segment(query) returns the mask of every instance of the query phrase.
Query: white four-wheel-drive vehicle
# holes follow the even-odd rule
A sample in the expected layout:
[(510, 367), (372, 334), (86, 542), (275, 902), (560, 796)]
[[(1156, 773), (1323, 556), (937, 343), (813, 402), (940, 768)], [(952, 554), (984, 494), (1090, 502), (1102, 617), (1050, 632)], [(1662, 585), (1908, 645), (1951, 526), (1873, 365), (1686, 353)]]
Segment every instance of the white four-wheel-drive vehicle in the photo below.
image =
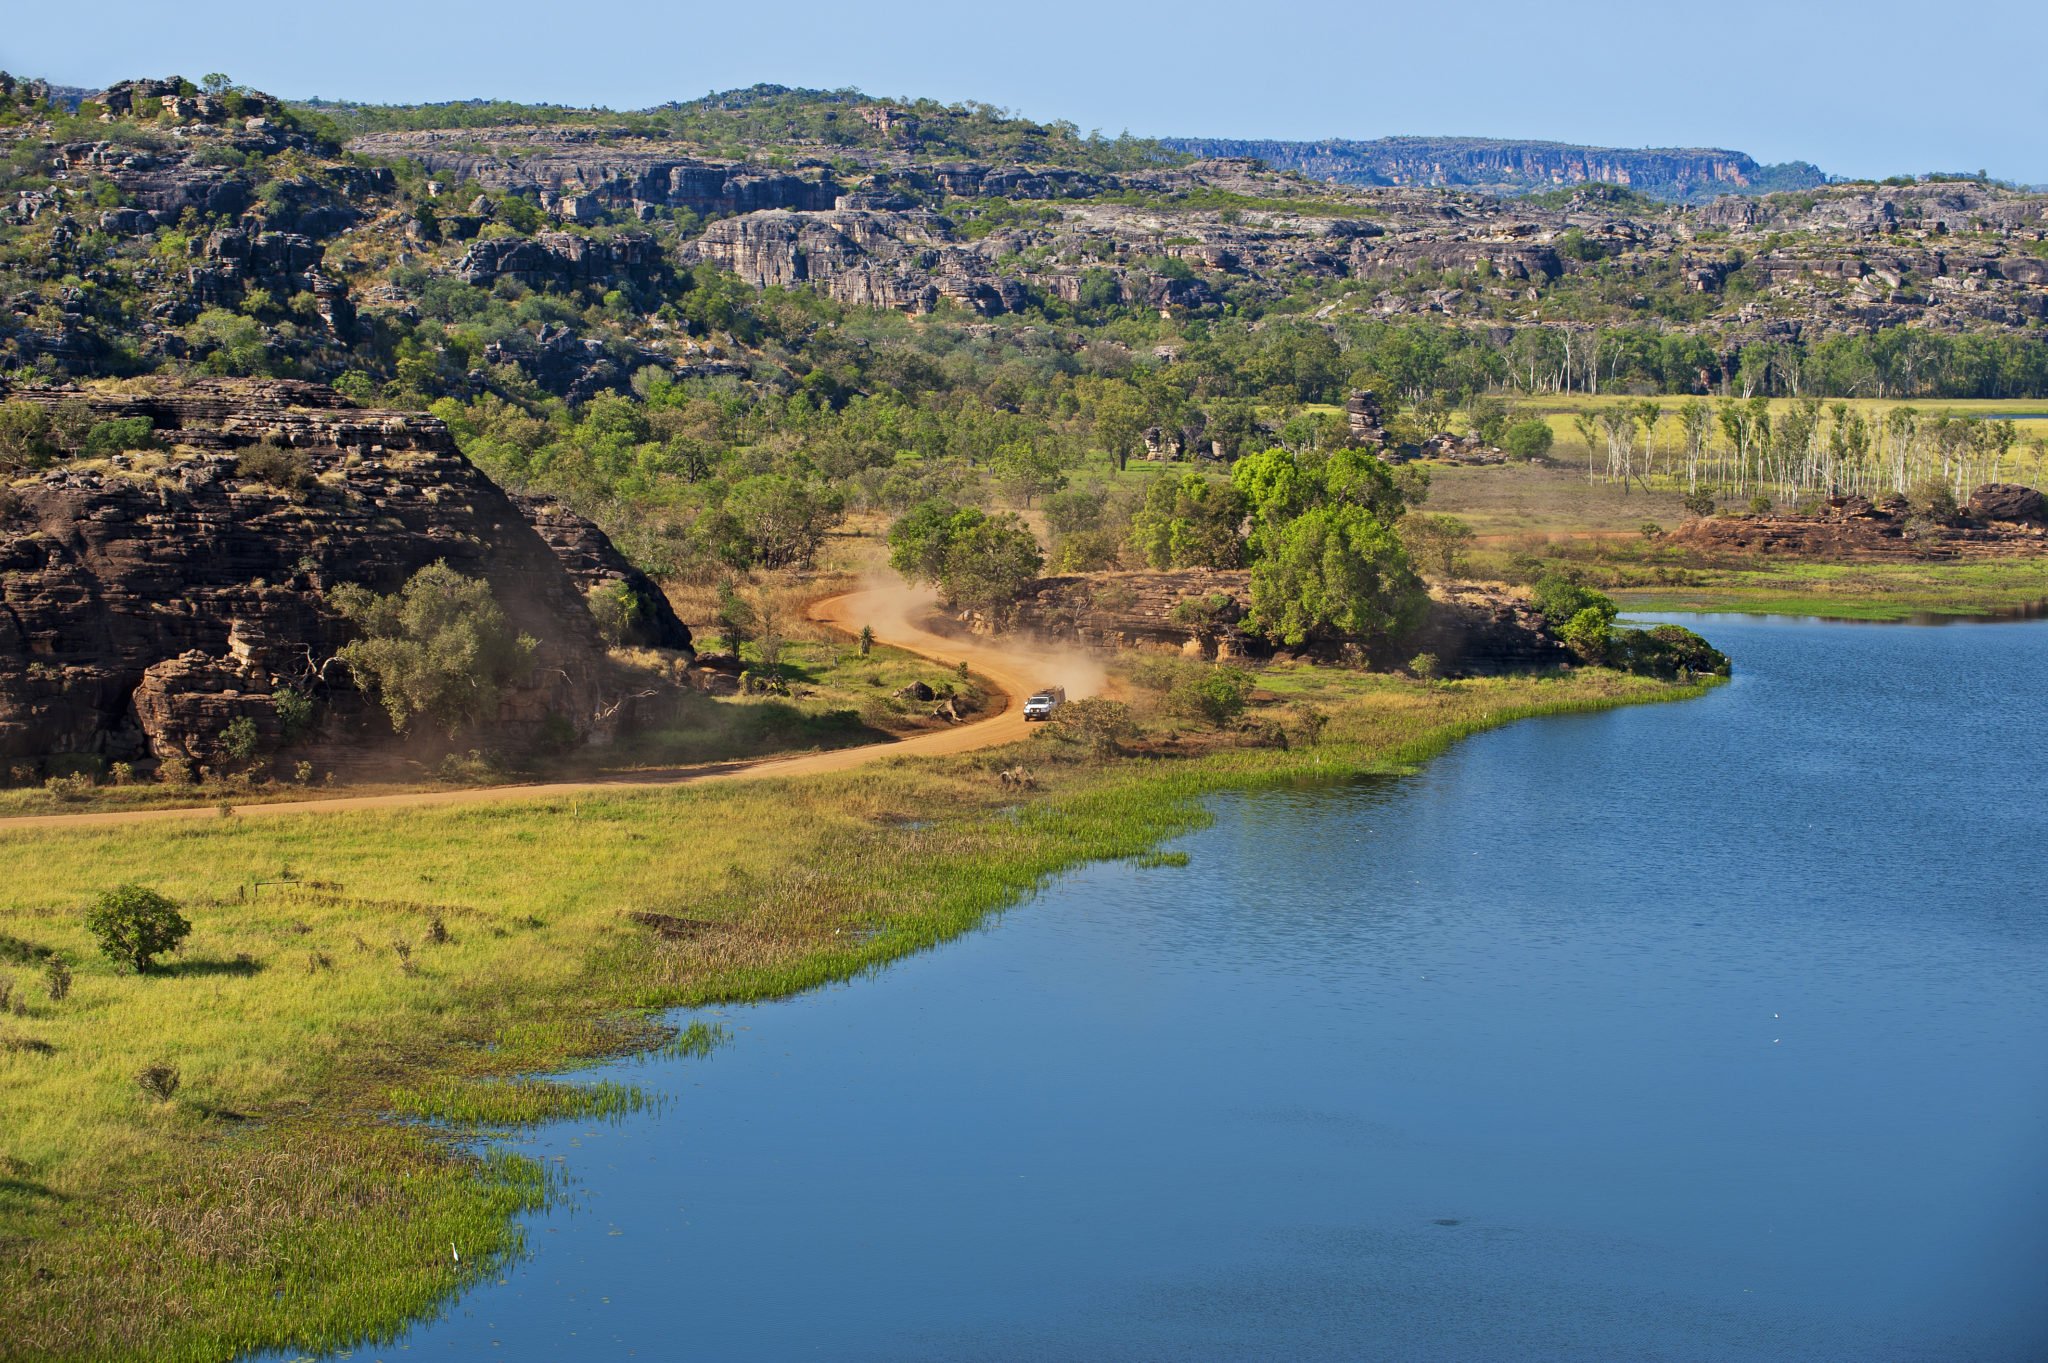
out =
[(1041, 721), (1049, 719), (1056, 707), (1066, 701), (1066, 694), (1063, 687), (1050, 686), (1035, 693), (1028, 698), (1023, 708), (1023, 716), (1026, 721)]

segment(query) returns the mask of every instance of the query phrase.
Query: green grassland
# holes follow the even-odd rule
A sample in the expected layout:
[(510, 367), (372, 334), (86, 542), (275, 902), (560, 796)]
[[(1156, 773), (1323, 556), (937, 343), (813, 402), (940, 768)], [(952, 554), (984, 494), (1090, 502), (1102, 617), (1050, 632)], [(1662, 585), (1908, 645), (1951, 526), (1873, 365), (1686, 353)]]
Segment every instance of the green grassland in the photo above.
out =
[[(1841, 402), (1867, 419), (1879, 418), (1894, 408), (1906, 406), (1928, 415), (1947, 413), (1958, 417), (1971, 416), (1989, 420), (2017, 418), (2022, 442), (2048, 436), (2048, 398), (1970, 399), (1932, 398), (1908, 401), (1882, 398), (1830, 398), (1822, 400), (1829, 409)], [(1629, 403), (1641, 403), (1647, 399), (1629, 394), (1537, 394), (1514, 399), (1515, 406), (1549, 419), (1560, 440), (1576, 439), (1569, 420), (1573, 415)], [(1651, 399), (1670, 412), (1689, 399), (1682, 396), (1662, 395)], [(1774, 417), (1794, 406), (1796, 399), (1774, 397), (1769, 404)], [(1701, 399), (1717, 405), (1722, 399), (1714, 397)]]
[(1431, 481), (1425, 512), (1453, 514), (1468, 524), (1484, 544), (1529, 536), (1638, 535), (1646, 520), (1669, 528), (1686, 516), (1679, 490), (1627, 486), (1589, 480), (1581, 467), (1517, 463), (1498, 466), (1471, 467), (1440, 464), (1429, 465)]
[[(14, 1004), (0, 1021), (0, 1333), (19, 1357), (202, 1359), (265, 1346), (334, 1347), (389, 1334), (519, 1251), (516, 1213), (550, 1196), (544, 1170), (457, 1138), (480, 1129), (557, 1114), (595, 1122), (636, 1105), (637, 1094), (528, 1077), (665, 1039), (655, 1008), (772, 998), (873, 969), (971, 928), (1067, 866), (1138, 854), (1202, 819), (1198, 798), (1213, 791), (1403, 770), (1469, 733), (1521, 717), (1697, 695), (1692, 689), (1604, 672), (1446, 683), (1276, 670), (1262, 674), (1279, 717), (1310, 696), (1329, 718), (1318, 742), (1273, 747), (1275, 731), (1198, 734), (1155, 717), (1135, 754), (1104, 758), (1052, 735), (958, 759), (899, 761), (801, 782), (626, 792), (504, 804), (0, 833), (13, 872), (0, 885), (0, 969)], [(95, 893), (124, 881), (145, 882), (182, 902), (195, 928), (183, 951), (150, 976), (118, 973), (90, 948), (81, 911)], [(143, 1091), (138, 1072), (174, 1066), (182, 1080), (169, 1098)], [(46, 983), (49, 958), (65, 959), (76, 977), (60, 999)], [(1022, 764), (1033, 784), (1021, 795), (995, 773)], [(670, 1043), (698, 1054), (716, 1039), (692, 1033)]]

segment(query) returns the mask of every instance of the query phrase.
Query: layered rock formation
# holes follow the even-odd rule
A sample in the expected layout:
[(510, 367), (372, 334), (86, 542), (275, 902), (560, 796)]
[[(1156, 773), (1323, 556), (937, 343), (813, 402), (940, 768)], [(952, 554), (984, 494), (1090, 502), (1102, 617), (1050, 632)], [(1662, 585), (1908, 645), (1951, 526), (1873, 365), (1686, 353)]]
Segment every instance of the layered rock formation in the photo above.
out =
[[(1250, 573), (1242, 570), (1191, 570), (1119, 572), (1044, 578), (1030, 585), (1017, 609), (1014, 627), (1049, 641), (1109, 650), (1136, 649), (1169, 650), (1211, 659), (1270, 656), (1274, 647), (1244, 626), (1250, 610)], [(1359, 640), (1336, 637), (1313, 640), (1301, 651), (1318, 656), (1356, 656), (1384, 666), (1402, 664), (1419, 653), (1432, 653), (1448, 674), (1486, 674), (1535, 670), (1568, 665), (1573, 659), (1524, 597), (1493, 584), (1453, 583), (1433, 586), (1424, 624), (1406, 637), (1365, 647)]]
[(489, 146), (479, 149), (479, 134), (473, 130), (376, 133), (353, 139), (350, 150), (372, 157), (402, 157), (419, 162), (430, 174), (456, 181), (471, 180), (495, 192), (528, 194), (559, 216), (576, 221), (606, 210), (644, 218), (658, 209), (682, 210), (706, 217), (775, 209), (820, 210), (833, 208), (842, 190), (824, 165), (792, 170), (744, 162), (706, 159), (681, 148), (601, 144), (573, 135), (587, 130), (517, 128), (491, 130)]
[[(283, 687), (314, 699), (324, 716), (321, 734), (347, 748), (391, 735), (332, 659), (353, 631), (331, 606), (331, 593), (345, 582), (388, 593), (436, 560), (489, 582), (511, 625), (539, 641), (530, 670), (507, 685), (487, 729), (488, 744), (512, 750), (548, 734), (603, 739), (611, 689), (604, 646), (584, 599), (590, 586), (616, 577), (642, 597), (641, 642), (684, 650), (690, 635), (659, 595), (594, 528), (556, 505), (516, 502), (461, 456), (441, 422), (415, 415), (354, 409), (330, 389), (305, 383), (218, 380), (124, 395), (23, 388), (0, 396), (46, 403), (84, 402), (97, 418), (148, 416), (165, 448), (64, 465), (12, 491), (0, 523), (0, 758), (16, 764), (72, 753), (117, 760), (177, 758), (222, 763), (227, 725), (248, 717), (268, 750), (285, 736), (275, 699)], [(260, 443), (288, 450), (307, 480), (259, 474), (242, 453)]]
[(1025, 303), (1028, 293), (1017, 279), (996, 275), (986, 255), (956, 242), (949, 222), (932, 214), (849, 210), (824, 213), (769, 212), (745, 215), (714, 223), (684, 251), (684, 261), (712, 260), (759, 288), (814, 283), (842, 303), (929, 312), (944, 297), (985, 316), (1015, 310)]
[(316, 316), (335, 338), (346, 341), (354, 332), (356, 314), (345, 283), (321, 269), (322, 250), (315, 240), (301, 233), (268, 231), (254, 224), (218, 230), (208, 236), (203, 247), (205, 264), (188, 272), (194, 306), (238, 306), (252, 289), (262, 288), (279, 300), (310, 293), (316, 301)]
[(455, 274), (467, 283), (484, 287), (505, 276), (531, 287), (571, 288), (596, 283), (607, 287), (623, 281), (648, 282), (656, 277), (666, 263), (653, 237), (643, 232), (625, 232), (603, 239), (565, 232), (540, 232), (529, 238), (491, 238), (472, 242), (455, 267)]
[(1862, 560), (1892, 558), (1948, 559), (2048, 552), (2048, 505), (2038, 490), (2017, 485), (1986, 484), (1973, 491), (1962, 516), (1946, 524), (1912, 516), (1904, 498), (1895, 496), (1876, 503), (1859, 496), (1835, 497), (1817, 514), (1694, 517), (1670, 532), (1669, 540), (1709, 556), (1771, 555), (1815, 559)]

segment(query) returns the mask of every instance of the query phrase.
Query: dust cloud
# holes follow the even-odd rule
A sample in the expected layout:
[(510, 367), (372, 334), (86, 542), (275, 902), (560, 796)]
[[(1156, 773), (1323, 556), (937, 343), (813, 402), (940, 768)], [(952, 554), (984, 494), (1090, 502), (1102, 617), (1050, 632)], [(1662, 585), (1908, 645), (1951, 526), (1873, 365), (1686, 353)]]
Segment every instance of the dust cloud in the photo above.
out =
[(965, 628), (947, 619), (934, 590), (909, 586), (893, 574), (875, 573), (864, 578), (859, 591), (822, 603), (820, 617), (853, 634), (868, 624), (883, 642), (946, 661), (963, 660), (1020, 698), (1046, 686), (1063, 686), (1071, 699), (1101, 695), (1108, 689), (1109, 677), (1101, 659), (1073, 646), (1052, 644), (1020, 634), (986, 635), (964, 633)]

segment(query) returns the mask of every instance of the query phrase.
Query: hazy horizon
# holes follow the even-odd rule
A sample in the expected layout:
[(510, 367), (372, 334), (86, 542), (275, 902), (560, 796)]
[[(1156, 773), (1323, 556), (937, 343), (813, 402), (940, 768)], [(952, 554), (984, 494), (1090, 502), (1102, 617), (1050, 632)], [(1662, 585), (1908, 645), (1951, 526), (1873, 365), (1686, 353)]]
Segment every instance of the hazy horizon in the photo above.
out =
[[(1931, 72), (1902, 52), (1898, 36), (1924, 17), (1895, 0), (1877, 0), (1845, 24), (1836, 7), (1737, 0), (1709, 21), (1601, 0), (1539, 13), (1498, 0), (1483, 0), (1450, 32), (1416, 8), (1289, 0), (1261, 7), (1254, 33), (1240, 8), (1194, 3), (1158, 15), (1052, 0), (1023, 18), (911, 0), (855, 13), (805, 2), (785, 10), (767, 35), (750, 12), (680, 10), (626, 0), (597, 25), (570, 27), (537, 0), (504, 0), (483, 23), (443, 5), (364, 0), (344, 23), (288, 6), (244, 27), (170, 26), (157, 4), (110, 0), (88, 45), (69, 15), (38, 9), (16, 16), (0, 46), (0, 68), (93, 89), (132, 76), (226, 72), (239, 82), (286, 97), (417, 103), (482, 98), (633, 109), (761, 83), (984, 103), (1109, 134), (1314, 141), (1443, 135), (1626, 148), (1708, 148), (1741, 151), (1765, 163), (1803, 160), (1847, 178), (1978, 170), (2021, 183), (2048, 182), (2048, 150), (2032, 132), (2048, 109), (2048, 92), (2028, 66), (2048, 19), (2018, 0), (1989, 0), (1971, 15), (1988, 39), (1969, 54), (1967, 100), (1957, 65)], [(1476, 133), (1426, 133), (1453, 121)]]

